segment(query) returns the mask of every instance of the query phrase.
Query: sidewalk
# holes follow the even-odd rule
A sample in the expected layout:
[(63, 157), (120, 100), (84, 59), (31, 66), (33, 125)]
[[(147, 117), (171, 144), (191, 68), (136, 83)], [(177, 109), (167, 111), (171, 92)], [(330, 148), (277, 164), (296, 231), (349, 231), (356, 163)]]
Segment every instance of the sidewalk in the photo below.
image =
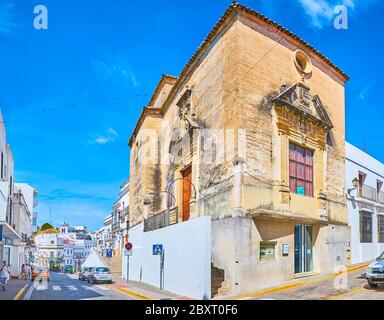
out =
[(191, 300), (191, 298), (180, 296), (176, 294), (162, 290), (158, 288), (145, 283), (142, 283), (133, 281), (129, 281), (128, 285), (126, 279), (118, 278), (114, 278), (115, 283), (111, 286), (115, 289), (119, 291), (130, 295), (142, 300)]
[[(334, 273), (332, 274), (319, 274), (313, 275), (306, 277), (298, 278), (284, 283), (278, 286), (267, 288), (257, 291), (246, 294), (238, 295), (234, 294), (230, 295), (215, 296), (213, 300), (246, 300), (260, 297), (265, 296), (272, 294), (293, 290), (306, 287), (311, 285), (316, 286), (326, 281), (332, 280), (343, 273)], [(368, 267), (368, 263), (363, 263), (347, 267), (346, 273), (359, 272), (363, 273), (364, 269)]]
[(7, 291), (3, 291), (1, 285), (0, 288), (0, 300), (14, 300), (17, 295), (28, 285), (29, 285), (30, 281), (27, 281), (23, 279), (13, 279), (8, 281)]

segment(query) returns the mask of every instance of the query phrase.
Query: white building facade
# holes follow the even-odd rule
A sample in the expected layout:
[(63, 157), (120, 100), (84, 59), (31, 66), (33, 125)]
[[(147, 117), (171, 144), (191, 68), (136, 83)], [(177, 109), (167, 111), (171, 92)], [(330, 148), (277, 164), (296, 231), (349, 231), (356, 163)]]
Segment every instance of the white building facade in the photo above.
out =
[(384, 164), (375, 159), (366, 153), (346, 142), (346, 184), (348, 204), (349, 224), (351, 228), (351, 264), (368, 262), (376, 259), (384, 250)]
[(112, 247), (115, 255), (121, 255), (123, 251), (124, 245), (128, 240), (128, 226), (127, 224), (129, 220), (129, 178), (121, 186), (119, 196), (113, 206), (112, 217)]
[(87, 257), (88, 257), (94, 246), (94, 242), (91, 236), (92, 235), (87, 232), (87, 228), (83, 226), (81, 227), (72, 227), (65, 223), (59, 227), (60, 232), (57, 236), (63, 239), (65, 245), (64, 250), (64, 265), (70, 265), (78, 269)]
[(11, 273), (15, 276), (21, 274), (23, 264), (31, 262), (30, 258), (32, 255), (31, 236), (32, 238), (32, 213), (36, 205), (35, 197), (37, 196), (37, 191), (30, 185), (23, 183), (23, 184), (14, 184), (13, 205), (13, 218), (16, 232), (20, 235), (21, 239), (14, 241), (11, 251), (11, 259), (10, 263), (11, 269)]
[(28, 256), (28, 247), (30, 244), (32, 228), (32, 212), (34, 207), (33, 202), (37, 193), (34, 189), (26, 184), (20, 184), (15, 187), (14, 170), (14, 157), (6, 138), (6, 132), (2, 116), (0, 111), (0, 261), (6, 260), (11, 270), (11, 277), (19, 277), (22, 264), (27, 262)]
[(64, 240), (55, 233), (49, 233), (45, 234), (40, 234), (35, 237), (36, 250), (35, 255), (35, 264), (40, 265), (48, 266), (52, 263), (60, 262), (60, 266), (63, 264), (64, 252)]
[(104, 220), (103, 225), (97, 232), (96, 237), (96, 245), (98, 253), (102, 255), (102, 256), (106, 256), (106, 250), (112, 248), (112, 215), (108, 215)]

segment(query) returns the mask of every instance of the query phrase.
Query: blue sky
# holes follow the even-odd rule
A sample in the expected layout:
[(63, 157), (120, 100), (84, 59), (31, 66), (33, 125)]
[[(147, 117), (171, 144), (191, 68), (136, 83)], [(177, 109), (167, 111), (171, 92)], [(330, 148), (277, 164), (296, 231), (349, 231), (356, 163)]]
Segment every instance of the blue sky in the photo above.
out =
[[(127, 142), (142, 108), (148, 101), (162, 73), (178, 75), (190, 57), (232, 1), (144, 1), (110, 0), (106, 1), (74, 0), (0, 0), (0, 104), (6, 123), (8, 141), (14, 151), (17, 181), (32, 183), (39, 191), (39, 224), (49, 220), (49, 208), (51, 208), (53, 224), (65, 221), (75, 224), (87, 224), (91, 230), (101, 225), (104, 216), (108, 214), (119, 190), (119, 185), (129, 176), (129, 150)], [(384, 6), (381, 0), (290, 0), (246, 0), (239, 2), (266, 15), (289, 29), (320, 50), (352, 78), (346, 87), (347, 140), (361, 149), (366, 141), (368, 153), (384, 162), (384, 156), (381, 130), (384, 117), (384, 110), (381, 100), (380, 76), (384, 73), (384, 64), (381, 57), (384, 47), (382, 15)], [(349, 7), (349, 30), (333, 29), (333, 7), (341, 2)], [(47, 5), (49, 17), (48, 30), (38, 31), (33, 28), (33, 9), (36, 4)]]

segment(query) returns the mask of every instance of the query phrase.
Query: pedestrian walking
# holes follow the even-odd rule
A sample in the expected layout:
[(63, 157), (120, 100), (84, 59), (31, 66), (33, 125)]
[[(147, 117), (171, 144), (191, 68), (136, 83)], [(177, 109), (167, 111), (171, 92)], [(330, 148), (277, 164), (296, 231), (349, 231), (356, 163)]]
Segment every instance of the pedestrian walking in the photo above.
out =
[(27, 264), (23, 264), (23, 268), (22, 270), (24, 275), (24, 279), (27, 280), (28, 280), (28, 266)]
[(27, 267), (28, 276), (28, 280), (31, 280), (32, 278), (32, 272), (31, 265), (28, 264)]
[(2, 267), (0, 270), (0, 277), (3, 289), (3, 291), (6, 291), (7, 286), (9, 278), (10, 278), (10, 270), (6, 260), (4, 260), (3, 263)]

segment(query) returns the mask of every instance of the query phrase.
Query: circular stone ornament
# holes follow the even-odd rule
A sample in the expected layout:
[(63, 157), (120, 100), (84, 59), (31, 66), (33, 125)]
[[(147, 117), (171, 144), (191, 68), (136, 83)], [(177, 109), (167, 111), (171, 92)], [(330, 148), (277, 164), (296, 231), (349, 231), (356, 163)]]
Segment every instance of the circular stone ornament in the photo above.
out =
[(308, 55), (303, 51), (299, 49), (294, 52), (294, 62), (296, 67), (301, 74), (308, 74), (312, 72), (312, 64), (310, 59)]

